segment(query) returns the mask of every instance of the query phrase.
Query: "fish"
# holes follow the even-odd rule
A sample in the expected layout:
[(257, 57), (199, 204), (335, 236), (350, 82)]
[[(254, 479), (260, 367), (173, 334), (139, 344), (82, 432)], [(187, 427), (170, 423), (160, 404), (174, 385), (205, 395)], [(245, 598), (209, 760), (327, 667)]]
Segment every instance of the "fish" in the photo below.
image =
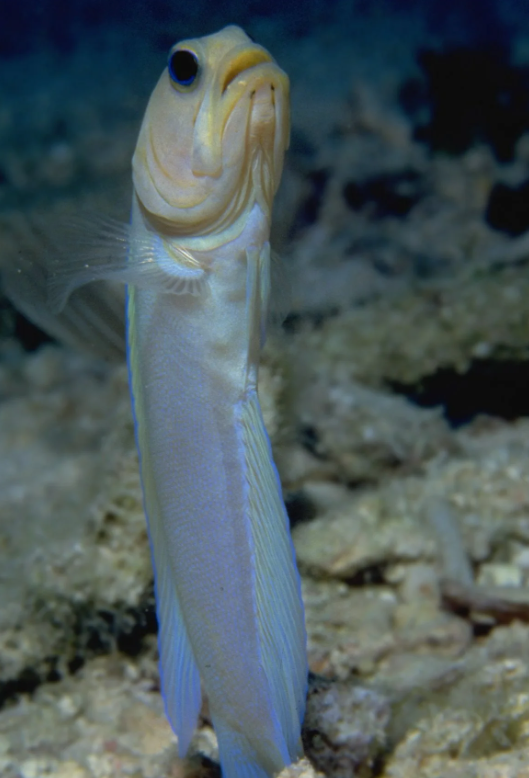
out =
[(204, 689), (217, 738), (223, 778), (270, 778), (299, 757), (308, 676), (305, 623), (300, 584), (280, 482), (260, 408), (258, 393), (259, 361), (273, 305), (274, 261), (269, 242), (273, 202), (289, 141), (289, 80), (265, 48), (252, 41), (241, 28), (231, 25), (214, 34), (176, 43), (147, 105), (132, 162), (133, 196), (130, 225), (119, 225), (108, 219), (84, 234), (82, 251), (51, 263), (47, 276), (48, 308), (60, 315), (83, 285), (102, 280), (126, 283), (127, 358), (140, 468), (154, 572), (159, 634), (160, 676), (166, 714), (178, 740), (179, 756), (186, 755), (198, 720)]

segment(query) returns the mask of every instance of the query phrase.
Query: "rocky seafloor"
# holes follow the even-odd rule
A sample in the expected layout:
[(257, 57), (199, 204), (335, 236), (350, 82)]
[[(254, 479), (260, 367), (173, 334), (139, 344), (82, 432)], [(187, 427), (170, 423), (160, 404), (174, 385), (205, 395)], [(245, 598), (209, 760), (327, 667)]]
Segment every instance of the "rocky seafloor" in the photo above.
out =
[[(293, 134), (273, 231), (291, 276), (291, 313), (263, 354), (260, 393), (287, 502), (306, 606), (311, 684), (303, 737), (307, 760), (287, 771), (290, 777), (375, 778), (521, 778), (529, 775), (529, 251), (529, 208), (525, 203), (529, 157), (529, 39), (521, 26), (504, 46), (447, 36), (410, 9), (394, 14), (391, 3), (360, 4), (354, 22), (339, 5), (323, 25), (314, 3), (314, 30), (263, 16), (248, 19), (251, 33), (271, 49), (293, 79)], [(205, 707), (188, 761), (180, 761), (159, 693), (152, 580), (125, 366), (77, 353), (47, 339), (2, 299), (0, 317), (0, 778), (218, 777), (215, 739)], [(17, 251), (27, 219), (53, 226), (80, 209), (123, 215), (127, 208), (130, 159), (143, 106), (161, 67), (170, 22), (153, 19), (145, 37), (116, 26), (93, 28), (90, 40), (59, 53), (56, 41), (30, 53), (9, 52), (0, 66), (0, 263)], [(45, 88), (30, 77), (37, 63)]]

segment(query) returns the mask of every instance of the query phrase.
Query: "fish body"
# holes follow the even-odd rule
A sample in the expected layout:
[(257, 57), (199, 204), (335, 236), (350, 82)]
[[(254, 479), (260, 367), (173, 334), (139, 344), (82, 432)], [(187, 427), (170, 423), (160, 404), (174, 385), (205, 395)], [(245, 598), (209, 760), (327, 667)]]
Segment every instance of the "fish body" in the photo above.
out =
[[(173, 283), (130, 285), (127, 304), (129, 365), (145, 502), (155, 573), (162, 686), (168, 717), (178, 737), (180, 754), (185, 754), (197, 720), (201, 701), (200, 678), (208, 698), (225, 778), (267, 778), (298, 757), (307, 678), (304, 619), (299, 582), (281, 489), (260, 409), (257, 391), (259, 357), (265, 331), (270, 289), (270, 211), (287, 140), (286, 78), (263, 49), (254, 45), (239, 28), (231, 27), (214, 36), (180, 44), (176, 51), (190, 51), (202, 62), (203, 95), (191, 102), (192, 92), (178, 92), (165, 72), (148, 107), (134, 159), (134, 194), (129, 263), (132, 269), (153, 262), (173, 276)], [(175, 117), (180, 96), (194, 109)]]
[(105, 280), (127, 283), (127, 352), (140, 465), (154, 569), (159, 633), (161, 683), (167, 715), (177, 736), (181, 756), (186, 753), (198, 719), (203, 685), (217, 737), (224, 778), (268, 778), (298, 757), (307, 683), (306, 639), (300, 585), (278, 476), (261, 414), (257, 392), (259, 360), (273, 291), (271, 283), (269, 235), (273, 197), (278, 186), (289, 135), (288, 80), (266, 50), (251, 41), (239, 27), (230, 26), (216, 34), (176, 44), (148, 103), (133, 160), (134, 191), (130, 226), (104, 219), (87, 229), (76, 228), (77, 251), (60, 251), (48, 264), (35, 249), (47, 227), (37, 223), (35, 240), (21, 239), (21, 250), (2, 276), (12, 298), (32, 319), (66, 341), (92, 347), (94, 334), (106, 341), (106, 355), (119, 353), (121, 340), (112, 295), (99, 296), (97, 309), (91, 309), (91, 282)]

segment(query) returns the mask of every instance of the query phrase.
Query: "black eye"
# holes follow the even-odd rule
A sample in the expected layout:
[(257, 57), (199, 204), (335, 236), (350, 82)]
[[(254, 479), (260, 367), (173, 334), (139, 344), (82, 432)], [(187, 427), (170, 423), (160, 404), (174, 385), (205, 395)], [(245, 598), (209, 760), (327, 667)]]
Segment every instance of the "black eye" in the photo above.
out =
[(193, 52), (186, 50), (178, 50), (170, 55), (168, 65), (169, 73), (172, 80), (177, 84), (183, 86), (190, 86), (195, 80), (198, 74), (199, 66), (197, 57)]

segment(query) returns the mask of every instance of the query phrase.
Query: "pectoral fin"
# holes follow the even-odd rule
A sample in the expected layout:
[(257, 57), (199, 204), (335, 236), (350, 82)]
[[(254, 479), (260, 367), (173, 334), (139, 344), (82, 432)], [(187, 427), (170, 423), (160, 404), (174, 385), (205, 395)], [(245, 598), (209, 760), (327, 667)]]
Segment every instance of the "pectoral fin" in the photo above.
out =
[(0, 275), (5, 293), (15, 306), (31, 321), (61, 342), (110, 361), (122, 361), (125, 353), (125, 297), (123, 285), (107, 282), (85, 286), (76, 290), (60, 312), (52, 310), (49, 303), (49, 288), (50, 278), (59, 263), (67, 261), (67, 255), (62, 254), (57, 245), (62, 240), (60, 236), (55, 240), (50, 234), (50, 225), (40, 218), (28, 215), (10, 214), (2, 228), (9, 242), (5, 251), (0, 258)]
[(50, 308), (54, 311), (61, 311), (73, 290), (86, 284), (100, 280), (115, 281), (143, 288), (154, 289), (162, 293), (185, 294), (195, 294), (199, 292), (205, 276), (205, 271), (190, 253), (171, 243), (171, 254), (169, 258), (158, 233), (143, 231), (140, 236), (129, 225), (104, 217), (93, 217), (69, 225), (71, 247), (67, 252), (64, 246), (49, 265), (48, 300)]
[(13, 214), (8, 223), (13, 245), (13, 251), (0, 259), (0, 273), (6, 294), (29, 319), (53, 336), (69, 345), (86, 350), (108, 359), (122, 359), (125, 352), (125, 320), (123, 283), (173, 294), (199, 294), (208, 275), (190, 253), (171, 243), (171, 256), (161, 249), (161, 239), (157, 234), (146, 232), (139, 238), (129, 225), (106, 217), (92, 216), (70, 219), (57, 237), (53, 236), (49, 225), (40, 217)]

